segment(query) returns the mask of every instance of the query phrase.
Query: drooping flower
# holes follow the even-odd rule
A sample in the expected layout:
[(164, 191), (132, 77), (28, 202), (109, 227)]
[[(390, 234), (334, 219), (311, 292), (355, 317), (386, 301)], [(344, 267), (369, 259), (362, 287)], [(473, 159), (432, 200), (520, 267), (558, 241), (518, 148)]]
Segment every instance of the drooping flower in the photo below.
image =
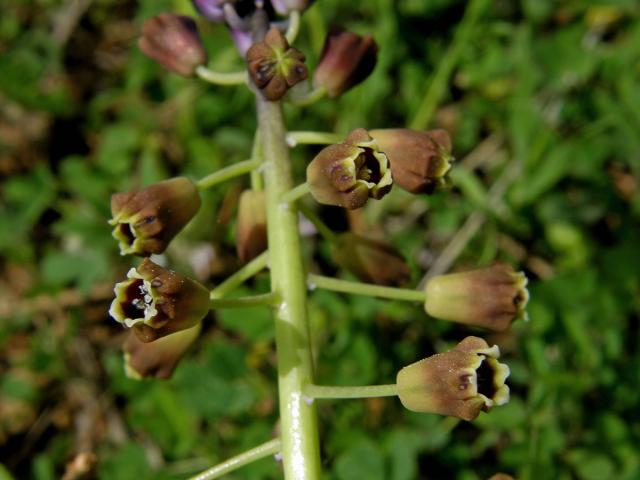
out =
[(425, 309), (428, 314), (434, 317), (455, 322), (482, 327), (497, 331), (505, 331), (515, 319), (526, 318), (526, 305), (530, 296), (526, 288), (527, 278), (523, 272), (515, 272), (511, 266), (504, 264), (496, 264), (491, 267), (458, 273), (436, 276), (428, 281), (425, 288), (426, 296)]
[(195, 326), (157, 339), (152, 342), (142, 342), (134, 332), (130, 332), (123, 346), (125, 363), (125, 372), (128, 377), (136, 379), (151, 378), (165, 379), (170, 377), (180, 360), (198, 336), (202, 325), (199, 321)]
[(251, 79), (268, 100), (275, 101), (281, 98), (289, 88), (307, 78), (307, 69), (304, 64), (305, 58), (304, 54), (298, 50), (290, 46), (283, 34), (277, 28), (273, 27), (266, 34), (264, 41), (253, 44), (247, 52), (248, 69)]
[(489, 347), (483, 339), (476, 337), (467, 337), (450, 351), (434, 355), (403, 368), (397, 375), (397, 389), (399, 398), (406, 408), (413, 411), (453, 416), (469, 421), (475, 419), (481, 411), (489, 411), (492, 407), (506, 404), (509, 399), (509, 387), (504, 383), (510, 372), (508, 366), (497, 362), (500, 354), (498, 346)]
[(169, 70), (184, 76), (193, 76), (198, 66), (203, 65), (207, 62), (207, 55), (199, 35), (196, 24), (190, 17), (182, 16), (169, 13), (162, 13), (145, 20), (142, 26), (142, 35), (138, 42), (139, 48), (148, 56)]
[(177, 177), (151, 185), (138, 191), (117, 193), (111, 196), (112, 219), (108, 222), (114, 226), (112, 234), (114, 238), (118, 240), (121, 254), (133, 254), (144, 256), (162, 253), (167, 247), (169, 243), (192, 218), (197, 212), (200, 206), (201, 200), (197, 189), (192, 181), (184, 177)]
[(369, 135), (366, 130), (360, 128), (351, 132), (343, 142), (325, 147), (311, 162), (307, 168), (307, 180), (312, 196), (320, 203), (330, 205), (341, 206), (348, 209), (354, 209), (362, 207), (369, 198), (380, 199), (390, 191), (393, 182), (388, 160), (385, 154), (381, 152), (376, 142)]
[(367, 78), (373, 70), (376, 64), (378, 47), (371, 35), (362, 36), (345, 30), (340, 27), (333, 27), (329, 32), (325, 40), (319, 63), (314, 72), (313, 82), (315, 87), (324, 87), (330, 97), (336, 97), (358, 84)]
[(409, 279), (410, 273), (408, 266), (403, 257), (390, 245), (381, 241), (364, 237), (348, 231), (338, 236), (337, 240), (332, 246), (332, 255), (335, 262), (359, 278), (360, 280), (382, 285), (399, 285), (404, 283)]
[(252, 190), (245, 190), (240, 196), (237, 219), (236, 238), (236, 249), (239, 257), (242, 262), (248, 262), (256, 257), (267, 249), (267, 228), (265, 196), (264, 191)]
[(127, 275), (127, 280), (117, 283), (114, 288), (115, 298), (112, 302), (109, 312), (114, 319), (125, 326), (133, 329), (138, 338), (143, 342), (151, 342), (159, 338), (193, 327), (204, 318), (209, 310), (209, 291), (202, 285), (173, 271), (167, 270), (146, 258), (137, 268), (131, 268)]
[(445, 130), (439, 129), (424, 132), (408, 129), (375, 129), (368, 132), (377, 141), (380, 148), (388, 156), (394, 181), (398, 186), (412, 193), (431, 193), (439, 187), (445, 184), (445, 174), (450, 170), (452, 161), (450, 137)]

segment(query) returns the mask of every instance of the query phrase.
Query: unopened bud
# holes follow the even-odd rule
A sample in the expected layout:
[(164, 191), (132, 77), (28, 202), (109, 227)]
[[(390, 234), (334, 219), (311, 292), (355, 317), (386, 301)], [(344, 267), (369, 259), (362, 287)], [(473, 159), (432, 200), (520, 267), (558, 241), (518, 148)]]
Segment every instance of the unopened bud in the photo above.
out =
[(332, 255), (335, 262), (363, 281), (384, 285), (391, 285), (396, 286), (404, 283), (410, 278), (410, 271), (404, 259), (393, 247), (386, 243), (363, 237), (350, 232), (339, 235), (337, 240), (332, 246)]
[(236, 247), (239, 258), (243, 262), (248, 262), (256, 257), (267, 249), (267, 229), (265, 196), (264, 191), (250, 190), (245, 190), (240, 197), (238, 211), (236, 235)]
[(348, 209), (354, 209), (362, 207), (369, 198), (380, 199), (390, 191), (393, 182), (388, 160), (385, 154), (381, 152), (376, 142), (368, 134), (366, 130), (360, 128), (351, 132), (344, 142), (326, 147), (311, 161), (307, 168), (307, 181), (311, 193), (315, 200), (322, 204), (341, 206)]
[(336, 97), (358, 84), (367, 78), (373, 70), (376, 64), (378, 47), (371, 35), (361, 36), (338, 27), (333, 27), (328, 34), (321, 54), (319, 63), (314, 73), (314, 87), (324, 87), (330, 97)]
[(523, 272), (515, 272), (511, 266), (503, 264), (497, 264), (491, 267), (464, 272), (435, 276), (426, 283), (426, 294), (425, 309), (428, 314), (434, 317), (460, 323), (487, 328), (496, 331), (505, 331), (516, 318), (527, 318), (525, 309), (530, 295), (526, 289), (527, 279)]
[(268, 100), (275, 101), (280, 99), (290, 87), (307, 78), (307, 69), (304, 64), (305, 58), (303, 53), (289, 45), (283, 34), (277, 28), (273, 27), (266, 34), (264, 41), (253, 44), (247, 52), (248, 70), (253, 81)]
[(500, 352), (497, 346), (490, 347), (483, 339), (476, 337), (467, 337), (450, 351), (432, 356), (403, 368), (397, 375), (397, 385), (398, 395), (403, 405), (412, 411), (453, 416), (469, 421), (475, 419), (481, 411), (489, 411), (492, 407), (506, 404), (509, 399), (509, 387), (504, 383), (510, 372), (509, 367), (498, 362)]
[(170, 242), (198, 211), (201, 202), (197, 188), (192, 181), (184, 177), (177, 177), (157, 183), (138, 191), (118, 193), (112, 195), (111, 200), (112, 219), (108, 222), (115, 227), (111, 235), (118, 240), (121, 254), (134, 254), (142, 256), (147, 256), (164, 252)]
[(201, 328), (201, 321), (192, 327), (172, 334), (147, 343), (142, 342), (134, 332), (130, 332), (123, 346), (125, 362), (125, 372), (128, 377), (135, 379), (152, 378), (165, 379), (171, 376), (177, 364), (199, 335)]
[(140, 49), (148, 56), (169, 70), (184, 76), (191, 76), (195, 74), (195, 69), (207, 62), (207, 55), (198, 33), (196, 23), (189, 17), (166, 13), (162, 13), (144, 21), (142, 28), (142, 35), (138, 43)]
[(142, 342), (150, 342), (173, 333), (193, 327), (205, 317), (209, 310), (209, 291), (197, 282), (160, 266), (145, 258), (138, 268), (131, 268), (127, 275), (127, 280), (117, 283), (114, 288), (115, 298), (112, 302), (109, 312), (114, 319), (127, 327), (132, 328)]
[(376, 129), (369, 132), (372, 137), (377, 141), (380, 148), (388, 156), (394, 180), (398, 186), (412, 193), (431, 193), (439, 187), (445, 184), (445, 175), (451, 167), (451, 141), (447, 131), (440, 129), (425, 132), (407, 129)]

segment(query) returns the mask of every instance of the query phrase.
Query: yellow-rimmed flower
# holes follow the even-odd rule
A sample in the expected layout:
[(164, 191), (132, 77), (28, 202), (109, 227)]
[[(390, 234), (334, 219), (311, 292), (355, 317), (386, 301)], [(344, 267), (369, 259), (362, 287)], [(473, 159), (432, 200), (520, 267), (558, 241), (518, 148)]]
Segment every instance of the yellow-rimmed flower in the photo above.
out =
[(114, 319), (127, 327), (132, 328), (142, 342), (150, 342), (170, 334), (193, 327), (203, 319), (209, 310), (209, 291), (202, 285), (175, 272), (165, 269), (147, 258), (136, 268), (129, 269), (127, 280), (117, 283), (114, 288), (115, 298), (112, 302), (109, 312)]
[(526, 306), (530, 295), (526, 289), (527, 279), (523, 272), (515, 272), (511, 266), (504, 264), (496, 264), (491, 267), (458, 273), (436, 276), (428, 281), (425, 288), (426, 294), (425, 309), (428, 314), (437, 318), (490, 329), (496, 331), (505, 331), (515, 319), (526, 318)]
[(112, 232), (113, 237), (118, 240), (121, 254), (133, 254), (143, 256), (147, 256), (164, 252), (170, 242), (193, 217), (199, 209), (201, 202), (197, 188), (192, 181), (184, 177), (177, 177), (156, 183), (138, 191), (117, 193), (111, 196), (112, 219), (108, 222), (115, 227)]
[(307, 181), (311, 193), (315, 200), (323, 204), (339, 206), (349, 209), (361, 208), (369, 198), (380, 199), (390, 191), (393, 183), (392, 176), (387, 156), (380, 150), (376, 142), (369, 135), (366, 130), (360, 128), (351, 132), (343, 142), (325, 147), (312, 161), (307, 168)]
[(450, 351), (432, 356), (403, 368), (397, 375), (397, 389), (400, 400), (407, 409), (419, 412), (437, 413), (443, 415), (453, 416), (466, 420), (474, 420), (481, 411), (489, 411), (492, 407), (506, 404), (509, 399), (509, 387), (504, 383), (510, 372), (509, 367), (498, 362), (500, 352), (497, 346), (490, 347), (483, 339), (476, 337), (467, 337)]

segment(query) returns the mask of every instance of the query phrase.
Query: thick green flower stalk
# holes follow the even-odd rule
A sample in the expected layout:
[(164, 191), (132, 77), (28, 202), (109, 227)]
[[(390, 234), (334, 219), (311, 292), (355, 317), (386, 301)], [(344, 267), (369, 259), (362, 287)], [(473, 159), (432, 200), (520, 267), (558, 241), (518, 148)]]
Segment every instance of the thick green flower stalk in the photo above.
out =
[[(140, 265), (130, 269), (125, 280), (116, 283), (110, 315), (130, 332), (124, 345), (125, 371), (130, 378), (168, 378), (207, 325), (203, 321), (210, 310), (251, 306), (272, 308), (276, 342), (279, 407), (278, 436), (194, 476), (198, 480), (220, 477), (250, 462), (278, 453), (287, 480), (318, 480), (323, 474), (316, 404), (318, 399), (396, 397), (409, 410), (470, 420), (509, 400), (508, 367), (498, 361), (500, 349), (477, 337), (467, 337), (455, 347), (402, 368), (392, 384), (357, 386), (325, 386), (315, 384), (311, 335), (307, 313), (310, 290), (317, 288), (422, 304), (430, 317), (502, 332), (524, 315), (528, 297), (525, 275), (505, 265), (433, 277), (424, 289), (398, 288), (411, 281), (411, 271), (405, 257), (389, 242), (350, 232), (333, 233), (303, 200), (307, 194), (318, 203), (353, 210), (365, 207), (370, 199), (382, 201), (395, 184), (413, 194), (436, 194), (445, 183), (453, 159), (451, 138), (445, 130), (370, 129), (354, 124), (349, 134), (287, 131), (282, 103), (289, 101), (299, 106), (342, 95), (366, 79), (376, 64), (378, 47), (373, 38), (338, 29), (329, 32), (315, 72), (308, 72), (304, 54), (292, 46), (300, 28), (300, 15), (311, 5), (311, 0), (280, 0), (248, 2), (231, 0), (193, 0), (193, 7), (207, 20), (225, 25), (247, 66), (244, 72), (214, 72), (207, 67), (207, 54), (192, 18), (165, 13), (144, 21), (139, 46), (143, 52), (171, 72), (218, 84), (247, 86), (255, 96), (257, 128), (250, 158), (193, 181), (181, 176), (133, 191), (113, 194), (111, 225), (121, 253), (145, 257)], [(170, 243), (200, 210), (200, 191), (249, 173), (252, 185), (241, 194), (236, 225), (236, 250), (243, 267), (212, 289), (149, 259), (152, 254), (168, 253), (161, 261), (172, 261)], [(307, 217), (330, 247), (335, 264), (365, 283), (309, 273), (302, 254), (299, 213)], [(289, 158), (289, 149), (306, 142), (325, 145), (307, 165), (305, 179), (295, 179)], [(234, 289), (265, 268), (270, 272), (270, 292), (256, 295), (226, 298)]]

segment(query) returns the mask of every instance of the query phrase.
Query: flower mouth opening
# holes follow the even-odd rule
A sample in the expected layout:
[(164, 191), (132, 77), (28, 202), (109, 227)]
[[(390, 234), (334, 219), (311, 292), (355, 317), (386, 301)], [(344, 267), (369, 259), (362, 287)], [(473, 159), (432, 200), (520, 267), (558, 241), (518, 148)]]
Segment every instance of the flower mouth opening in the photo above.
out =
[(132, 246), (136, 238), (136, 237), (130, 224), (128, 223), (119, 223), (116, 229), (116, 233), (117, 237), (122, 243), (128, 247)]
[(496, 372), (486, 357), (483, 357), (482, 361), (476, 371), (477, 393), (484, 396), (491, 401), (495, 396), (498, 390), (494, 380)]
[(154, 318), (158, 313), (156, 306), (156, 300), (151, 289), (152, 285), (139, 276), (138, 272), (134, 269), (131, 269), (128, 274), (129, 280), (117, 283), (114, 289), (116, 296), (112, 303), (110, 310), (111, 316), (117, 321), (131, 327), (141, 322), (146, 322), (150, 319)]

